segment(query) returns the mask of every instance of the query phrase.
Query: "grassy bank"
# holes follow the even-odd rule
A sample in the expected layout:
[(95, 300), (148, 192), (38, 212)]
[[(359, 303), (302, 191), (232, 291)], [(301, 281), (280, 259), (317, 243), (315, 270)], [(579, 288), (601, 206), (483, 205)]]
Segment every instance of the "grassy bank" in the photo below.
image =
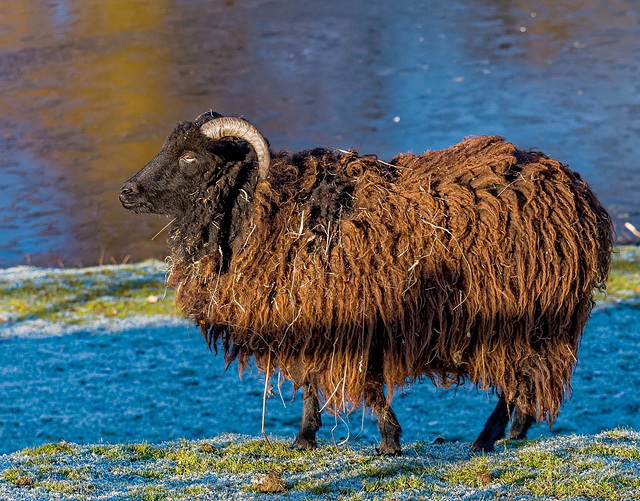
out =
[(123, 318), (132, 315), (173, 315), (179, 313), (174, 305), (172, 292), (164, 287), (164, 263), (157, 261), (148, 261), (140, 264), (73, 269), (43, 269), (22, 267), (0, 270), (0, 319), (5, 322), (15, 323), (38, 320), (71, 324), (77, 324), (96, 317)]
[[(135, 315), (179, 315), (173, 301), (173, 292), (164, 285), (164, 263), (155, 260), (138, 264), (77, 269), (43, 269), (20, 267), (0, 271), (0, 322), (15, 323), (30, 321), (54, 322), (68, 324), (79, 324), (99, 318), (125, 318)], [(640, 248), (632, 246), (617, 247), (614, 256), (606, 293), (598, 293), (597, 298), (602, 305), (640, 299)]]
[[(79, 445), (64, 443), (49, 444), (0, 457), (0, 499), (47, 499), (61, 496), (66, 499), (134, 499), (145, 500), (184, 499), (282, 498), (293, 499), (416, 499), (422, 497), (433, 499), (485, 499), (490, 497), (532, 499), (542, 497), (622, 500), (640, 497), (640, 433), (631, 430), (618, 429), (591, 436), (561, 436), (533, 441), (499, 441), (496, 453), (484, 454), (469, 453), (469, 443), (413, 443), (405, 446), (403, 458), (382, 458), (374, 455), (371, 447), (351, 443), (345, 446), (324, 443), (317, 451), (301, 452), (292, 450), (289, 443), (273, 439), (270, 446), (263, 439), (226, 435), (203, 441), (183, 441), (159, 444)], [(274, 483), (265, 482), (265, 473), (278, 480)]]

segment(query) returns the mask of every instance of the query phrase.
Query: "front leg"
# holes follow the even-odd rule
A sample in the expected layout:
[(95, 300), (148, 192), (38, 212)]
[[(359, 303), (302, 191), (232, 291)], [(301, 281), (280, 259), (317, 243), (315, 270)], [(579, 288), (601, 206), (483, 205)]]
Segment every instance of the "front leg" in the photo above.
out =
[(510, 416), (510, 410), (504, 396), (500, 394), (499, 401), (494, 410), (488, 419), (482, 431), (473, 444), (471, 449), (472, 451), (489, 452), (494, 451), (494, 443), (505, 436), (505, 432)]
[(314, 374), (308, 374), (303, 383), (303, 410), (301, 423), (299, 431), (293, 445), (294, 449), (303, 450), (314, 449), (317, 447), (316, 438), (316, 433), (321, 425), (321, 418), (319, 408), (317, 380)]

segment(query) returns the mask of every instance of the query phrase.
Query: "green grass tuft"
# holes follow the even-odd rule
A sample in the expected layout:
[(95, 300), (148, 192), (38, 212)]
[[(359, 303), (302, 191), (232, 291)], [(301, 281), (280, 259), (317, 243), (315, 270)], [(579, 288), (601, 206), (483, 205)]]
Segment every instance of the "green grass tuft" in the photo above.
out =
[(613, 456), (624, 459), (635, 460), (640, 460), (640, 450), (634, 448), (617, 446), (610, 445), (603, 442), (599, 443), (593, 444), (586, 448), (577, 451), (582, 454), (597, 454), (603, 456)]
[(548, 469), (552, 469), (562, 465), (564, 460), (546, 451), (524, 450), (519, 453), (518, 458), (522, 465), (534, 468)]
[(490, 468), (489, 462), (486, 456), (479, 456), (467, 461), (463, 462), (450, 469), (442, 476), (442, 480), (450, 483), (466, 485), (472, 487), (479, 487), (486, 484), (485, 478), (489, 474), (493, 475)]
[(2, 479), (7, 482), (15, 486), (27, 485), (33, 483), (33, 479), (29, 473), (18, 468), (9, 468), (3, 472)]
[(540, 496), (552, 496), (559, 499), (566, 498), (587, 497), (585, 498), (616, 500), (620, 498), (619, 490), (612, 479), (606, 477), (598, 479), (592, 478), (573, 477), (555, 472), (547, 470), (542, 472), (534, 479), (526, 482), (524, 486), (528, 490), (533, 494)]
[(222, 450), (222, 454), (240, 455), (258, 458), (271, 458), (283, 460), (288, 459), (295, 459), (308, 456), (314, 451), (302, 451), (292, 448), (290, 444), (281, 441), (271, 440), (271, 446), (265, 440), (253, 440), (245, 443), (237, 444), (230, 444)]
[(62, 442), (60, 443), (53, 443), (45, 444), (41, 446), (33, 448), (26, 448), (22, 450), (22, 453), (28, 456), (48, 455), (61, 454), (71, 455), (77, 453), (77, 448), (67, 443)]
[(142, 461), (155, 460), (167, 456), (167, 451), (163, 449), (155, 448), (150, 445), (145, 441), (145, 442), (133, 444), (129, 444), (125, 447), (124, 452), (129, 455), (129, 459), (132, 461)]
[(190, 497), (199, 496), (203, 495), (208, 492), (207, 489), (201, 486), (188, 486), (183, 489), (182, 494), (186, 497)]
[(201, 474), (208, 470), (214, 470), (215, 459), (212, 459), (200, 452), (187, 450), (181, 449), (183, 450), (174, 451), (167, 455), (167, 458), (173, 462), (173, 467), (172, 472), (177, 475), (184, 475)]
[(121, 446), (117, 445), (111, 445), (105, 446), (101, 445), (99, 446), (95, 446), (91, 447), (89, 453), (104, 456), (110, 458), (117, 458), (122, 457), (122, 450)]
[[(73, 480), (79, 480), (89, 478), (91, 477), (91, 472), (88, 467), (76, 468), (65, 467), (58, 470), (57, 473), (62, 476), (68, 479)], [(44, 474), (43, 469), (39, 469), (38, 474)], [(45, 472), (50, 471), (54, 471), (52, 470), (45, 470)]]
[(37, 481), (34, 485), (51, 492), (61, 494), (70, 494), (83, 491), (83, 489), (79, 486), (66, 481), (44, 480), (46, 481)]
[(131, 496), (132, 499), (138, 501), (161, 501), (169, 498), (171, 494), (166, 488), (159, 486), (152, 485), (148, 485), (141, 488), (134, 492)]
[(619, 246), (614, 249), (607, 284), (606, 293), (599, 293), (596, 297), (602, 299), (609, 297), (621, 299), (640, 298), (640, 248), (633, 246)]

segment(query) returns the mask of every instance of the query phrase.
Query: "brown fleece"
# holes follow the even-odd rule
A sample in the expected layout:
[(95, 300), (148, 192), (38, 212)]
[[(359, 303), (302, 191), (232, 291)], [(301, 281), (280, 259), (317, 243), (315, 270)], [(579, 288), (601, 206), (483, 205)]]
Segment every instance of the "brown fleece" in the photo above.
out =
[(267, 180), (258, 181), (241, 234), (235, 239), (229, 264), (223, 268), (219, 252), (212, 252), (194, 263), (173, 262), (169, 283), (177, 289), (176, 299), (184, 314), (199, 323), (209, 344), (222, 339), (226, 360), (238, 359), (242, 370), (252, 356), (260, 370), (278, 367), (291, 377), (296, 366), (317, 374), (322, 396), (336, 409), (361, 404), (369, 360), (382, 358), (382, 378), (390, 390), (426, 375), (437, 385), (446, 387), (468, 380), (482, 388), (497, 389), (524, 411), (552, 422), (568, 390), (582, 332), (594, 303), (591, 295), (606, 279), (613, 239), (611, 220), (587, 184), (566, 166), (537, 152), (522, 152), (499, 136), (470, 138), (445, 150), (396, 156), (389, 165), (351, 152), (341, 156), (325, 150), (275, 157)]

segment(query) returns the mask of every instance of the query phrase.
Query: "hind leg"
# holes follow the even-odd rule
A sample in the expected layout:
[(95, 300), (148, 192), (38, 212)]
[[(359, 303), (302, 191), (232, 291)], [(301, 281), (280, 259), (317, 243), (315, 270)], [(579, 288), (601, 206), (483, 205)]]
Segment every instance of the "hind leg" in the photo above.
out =
[(315, 375), (308, 374), (303, 383), (303, 411), (300, 429), (293, 444), (294, 448), (299, 450), (314, 449), (317, 447), (316, 438), (316, 433), (321, 425), (321, 418), (319, 410), (319, 405), (317, 387), (317, 381)]
[(494, 443), (505, 436), (505, 432), (510, 416), (510, 412), (506, 400), (503, 395), (500, 395), (498, 403), (485, 424), (484, 428), (471, 447), (471, 451), (477, 451), (490, 452), (494, 450)]
[(380, 432), (381, 440), (377, 450), (378, 454), (389, 456), (397, 456), (401, 455), (400, 439), (401, 433), (401, 428), (393, 411), (388, 403), (383, 391), (383, 386), (381, 381), (377, 380), (366, 381), (364, 394), (366, 406), (371, 406), (376, 415)]
[(513, 413), (513, 417), (511, 426), (509, 431), (508, 438), (511, 439), (525, 439), (527, 432), (531, 426), (536, 420), (534, 416), (526, 414), (518, 407), (516, 406)]

